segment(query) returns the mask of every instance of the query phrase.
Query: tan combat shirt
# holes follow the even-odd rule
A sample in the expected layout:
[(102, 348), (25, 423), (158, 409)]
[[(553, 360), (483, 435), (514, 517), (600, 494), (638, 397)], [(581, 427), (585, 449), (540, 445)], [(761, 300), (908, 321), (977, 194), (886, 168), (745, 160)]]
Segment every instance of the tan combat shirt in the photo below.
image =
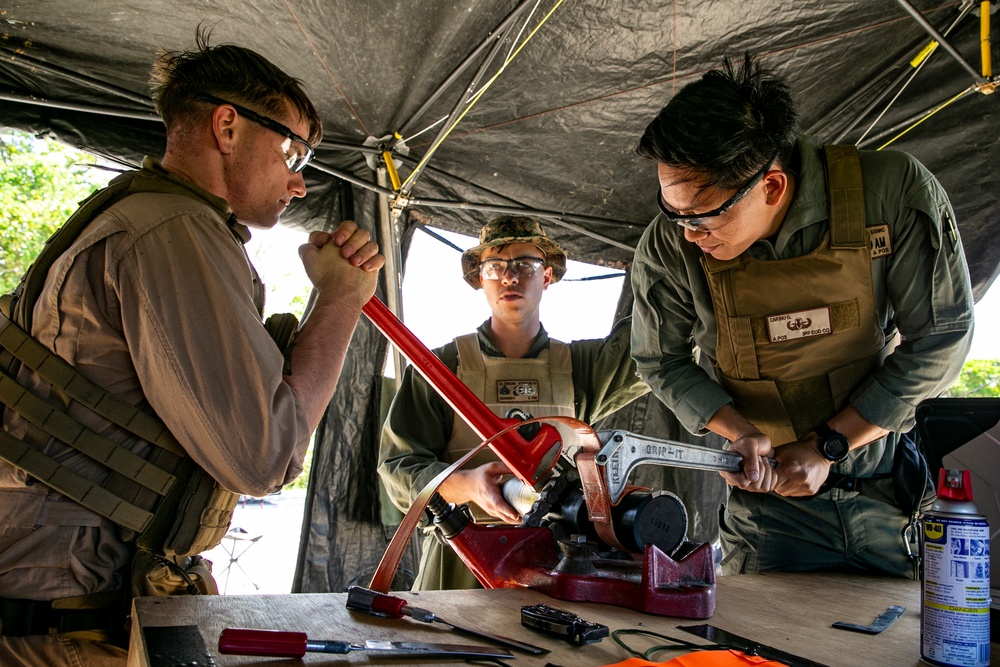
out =
[[(262, 288), (243, 247), (250, 232), (233, 217), (227, 202), (165, 171), (157, 162), (147, 157), (142, 168), (181, 184), (199, 197), (152, 193), (132, 194), (95, 218), (75, 243), (54, 265), (34, 311), (33, 336), (93, 381), (131, 403), (149, 405), (199, 465), (231, 492), (260, 496), (273, 492), (299, 474), (310, 434), (305, 415), (291, 387), (282, 378), (283, 357), (261, 324)], [(109, 522), (29, 480), (15, 467), (0, 461), (0, 596), (45, 600), (115, 589), (122, 585), (120, 570), (129, 563), (130, 550)], [(66, 458), (79, 471), (93, 470), (93, 463), (55, 443), (47, 452)], [(73, 415), (99, 432), (124, 439), (93, 415), (78, 409)], [(5, 428), (16, 434), (19, 426), (8, 416)]]

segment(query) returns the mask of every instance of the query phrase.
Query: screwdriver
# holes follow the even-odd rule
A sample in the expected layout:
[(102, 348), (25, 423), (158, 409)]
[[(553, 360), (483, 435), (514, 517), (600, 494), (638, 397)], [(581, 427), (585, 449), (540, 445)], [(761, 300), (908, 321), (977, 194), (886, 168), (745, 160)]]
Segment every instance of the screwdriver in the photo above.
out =
[(386, 653), (406, 654), (422, 657), (447, 657), (513, 659), (513, 655), (508, 650), (489, 647), (429, 643), (419, 642), (396, 642), (369, 640), (361, 644), (335, 640), (311, 640), (305, 633), (297, 632), (249, 629), (225, 628), (220, 634), (218, 647), (221, 654), (273, 657), (284, 657), (301, 658), (308, 652), (346, 654), (352, 651), (367, 650)]
[(506, 637), (480, 631), (455, 624), (438, 617), (435, 613), (428, 610), (412, 606), (403, 598), (392, 596), (359, 586), (352, 586), (348, 588), (347, 608), (375, 615), (399, 619), (405, 615), (422, 622), (431, 623), (436, 622), (441, 623), (460, 633), (488, 640), (535, 655), (549, 653), (547, 649)]

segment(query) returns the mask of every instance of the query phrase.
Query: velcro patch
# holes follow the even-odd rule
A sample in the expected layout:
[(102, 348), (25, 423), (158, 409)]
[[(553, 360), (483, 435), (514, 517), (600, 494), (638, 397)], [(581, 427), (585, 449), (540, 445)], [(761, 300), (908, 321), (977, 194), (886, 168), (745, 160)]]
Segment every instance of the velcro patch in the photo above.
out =
[(537, 380), (502, 380), (497, 382), (497, 394), (499, 403), (514, 402), (535, 402), (539, 401), (539, 388)]
[(824, 307), (793, 312), (784, 314), (770, 315), (765, 317), (770, 342), (774, 343), (816, 336), (828, 335), (832, 333), (831, 314), (829, 306)]
[(869, 241), (870, 255), (872, 259), (880, 257), (887, 256), (892, 254), (892, 248), (888, 225), (884, 224), (867, 228)]

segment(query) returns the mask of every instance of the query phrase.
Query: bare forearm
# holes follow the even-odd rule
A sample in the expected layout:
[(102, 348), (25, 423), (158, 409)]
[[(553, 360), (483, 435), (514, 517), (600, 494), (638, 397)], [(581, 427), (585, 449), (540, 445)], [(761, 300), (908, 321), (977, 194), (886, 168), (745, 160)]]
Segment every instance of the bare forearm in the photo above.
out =
[(853, 406), (848, 405), (845, 409), (833, 417), (827, 422), (831, 429), (844, 435), (848, 440), (852, 449), (866, 445), (887, 435), (889, 431), (873, 424), (865, 419)]
[(759, 434), (760, 430), (744, 417), (731, 405), (726, 405), (717, 411), (706, 425), (707, 429), (725, 438), (732, 443), (749, 434)]
[(291, 373), (285, 376), (285, 380), (295, 392), (304, 410), (311, 430), (315, 430), (323, 416), (335, 390), (346, 358), (346, 352), (361, 313), (355, 298), (344, 298), (334, 292), (318, 294), (307, 321), (297, 335), (291, 358)]

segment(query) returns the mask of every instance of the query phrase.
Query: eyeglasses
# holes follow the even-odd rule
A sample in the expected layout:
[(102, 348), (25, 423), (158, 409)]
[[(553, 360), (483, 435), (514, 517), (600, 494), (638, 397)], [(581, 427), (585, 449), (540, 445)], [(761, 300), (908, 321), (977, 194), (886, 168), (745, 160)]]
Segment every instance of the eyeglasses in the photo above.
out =
[(302, 171), (315, 154), (314, 150), (307, 141), (284, 125), (270, 118), (266, 117), (238, 104), (207, 94), (202, 93), (197, 95), (200, 99), (214, 104), (231, 106), (240, 114), (252, 121), (285, 137), (281, 145), (286, 165), (291, 173), (297, 173)]
[(725, 223), (711, 227), (711, 218), (715, 218), (729, 211), (744, 198), (748, 195), (751, 190), (760, 182), (778, 157), (777, 152), (743, 187), (716, 209), (704, 213), (688, 214), (681, 214), (668, 208), (663, 200), (661, 190), (657, 189), (657, 201), (660, 212), (668, 220), (690, 230), (707, 232), (721, 228)]
[(498, 258), (486, 260), (480, 263), (480, 270), (481, 278), (485, 280), (499, 280), (509, 271), (513, 272), (519, 279), (527, 279), (535, 276), (544, 265), (544, 259), (531, 256), (523, 256), (507, 260)]

